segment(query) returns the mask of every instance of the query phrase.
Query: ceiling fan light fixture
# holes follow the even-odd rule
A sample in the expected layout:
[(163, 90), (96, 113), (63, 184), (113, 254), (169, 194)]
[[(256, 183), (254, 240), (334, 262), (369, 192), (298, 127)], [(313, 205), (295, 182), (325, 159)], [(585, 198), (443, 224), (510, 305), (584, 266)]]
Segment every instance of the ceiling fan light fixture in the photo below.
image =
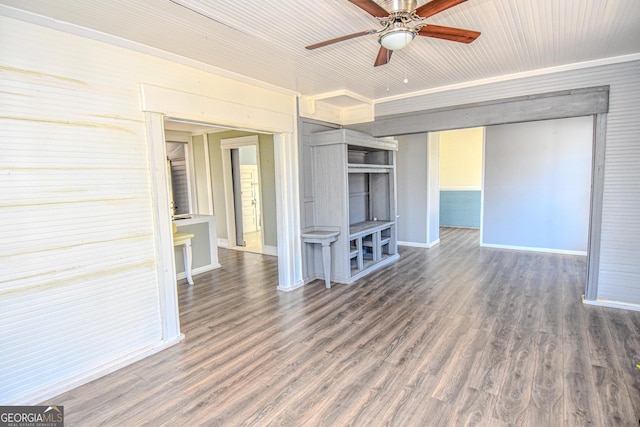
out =
[(385, 48), (389, 50), (397, 50), (401, 49), (405, 47), (415, 38), (416, 34), (415, 32), (405, 27), (396, 27), (380, 35), (379, 39), (379, 43)]

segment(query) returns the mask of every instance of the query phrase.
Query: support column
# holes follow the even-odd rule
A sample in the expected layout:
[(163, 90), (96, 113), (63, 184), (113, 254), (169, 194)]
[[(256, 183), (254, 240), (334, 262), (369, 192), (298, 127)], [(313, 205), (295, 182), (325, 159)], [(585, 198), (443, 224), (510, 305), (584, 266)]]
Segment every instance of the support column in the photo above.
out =
[(298, 166), (298, 154), (297, 145), (294, 141), (291, 133), (274, 134), (274, 157), (276, 176), (277, 241), (278, 251), (278, 266), (279, 284), (277, 289), (283, 291), (290, 291), (304, 285), (302, 274), (302, 256), (299, 205)]
[(429, 133), (427, 139), (427, 177), (428, 181), (427, 190), (428, 194), (427, 231), (427, 242), (428, 248), (439, 243), (439, 229), (440, 223), (439, 221), (440, 209), (440, 135), (438, 131), (437, 133)]
[(600, 259), (602, 217), (604, 185), (604, 173), (605, 157), (607, 113), (601, 113), (594, 116), (594, 128), (593, 147), (591, 205), (588, 249), (587, 278), (585, 289), (585, 299), (591, 301), (597, 300), (598, 294), (598, 278)]

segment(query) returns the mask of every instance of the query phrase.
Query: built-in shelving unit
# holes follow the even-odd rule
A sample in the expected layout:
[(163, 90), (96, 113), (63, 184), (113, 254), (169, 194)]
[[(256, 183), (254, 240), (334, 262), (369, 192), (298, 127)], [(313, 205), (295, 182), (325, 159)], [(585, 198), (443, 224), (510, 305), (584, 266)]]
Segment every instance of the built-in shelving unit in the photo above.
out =
[(314, 218), (317, 226), (333, 226), (341, 230), (340, 236), (332, 246), (332, 280), (341, 283), (350, 283), (376, 269), (396, 260), (399, 256), (397, 252), (396, 201), (396, 161), (397, 141), (386, 138), (377, 138), (358, 132), (342, 129), (312, 134), (310, 140), (314, 179)]

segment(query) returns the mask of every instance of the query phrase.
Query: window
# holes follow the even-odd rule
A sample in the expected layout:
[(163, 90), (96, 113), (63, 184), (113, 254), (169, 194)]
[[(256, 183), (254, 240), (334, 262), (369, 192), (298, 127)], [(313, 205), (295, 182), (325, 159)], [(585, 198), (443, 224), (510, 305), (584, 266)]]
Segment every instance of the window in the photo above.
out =
[(180, 217), (191, 214), (191, 198), (189, 180), (189, 174), (186, 153), (187, 144), (180, 142), (166, 142), (167, 158), (167, 165), (169, 174), (170, 188), (170, 205), (172, 218)]

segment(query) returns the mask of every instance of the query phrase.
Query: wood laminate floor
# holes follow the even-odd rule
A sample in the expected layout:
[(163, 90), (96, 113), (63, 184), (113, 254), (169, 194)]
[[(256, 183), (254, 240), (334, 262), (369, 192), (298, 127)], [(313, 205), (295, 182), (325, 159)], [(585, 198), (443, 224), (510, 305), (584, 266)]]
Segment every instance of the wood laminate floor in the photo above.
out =
[(583, 257), (480, 248), (478, 231), (442, 228), (440, 245), (430, 249), (400, 248), (400, 261), (351, 285), (335, 285), (328, 291), (319, 280), (291, 293), (277, 292), (277, 258), (220, 249), (221, 269), (195, 277), (195, 287), (179, 286), (182, 329), (187, 338), (180, 344), (51, 400), (65, 407), (66, 426), (194, 426), (198, 425), (369, 426), (509, 426), (638, 426), (640, 406), (640, 313), (582, 305), (580, 299), (585, 281), (586, 261)]

